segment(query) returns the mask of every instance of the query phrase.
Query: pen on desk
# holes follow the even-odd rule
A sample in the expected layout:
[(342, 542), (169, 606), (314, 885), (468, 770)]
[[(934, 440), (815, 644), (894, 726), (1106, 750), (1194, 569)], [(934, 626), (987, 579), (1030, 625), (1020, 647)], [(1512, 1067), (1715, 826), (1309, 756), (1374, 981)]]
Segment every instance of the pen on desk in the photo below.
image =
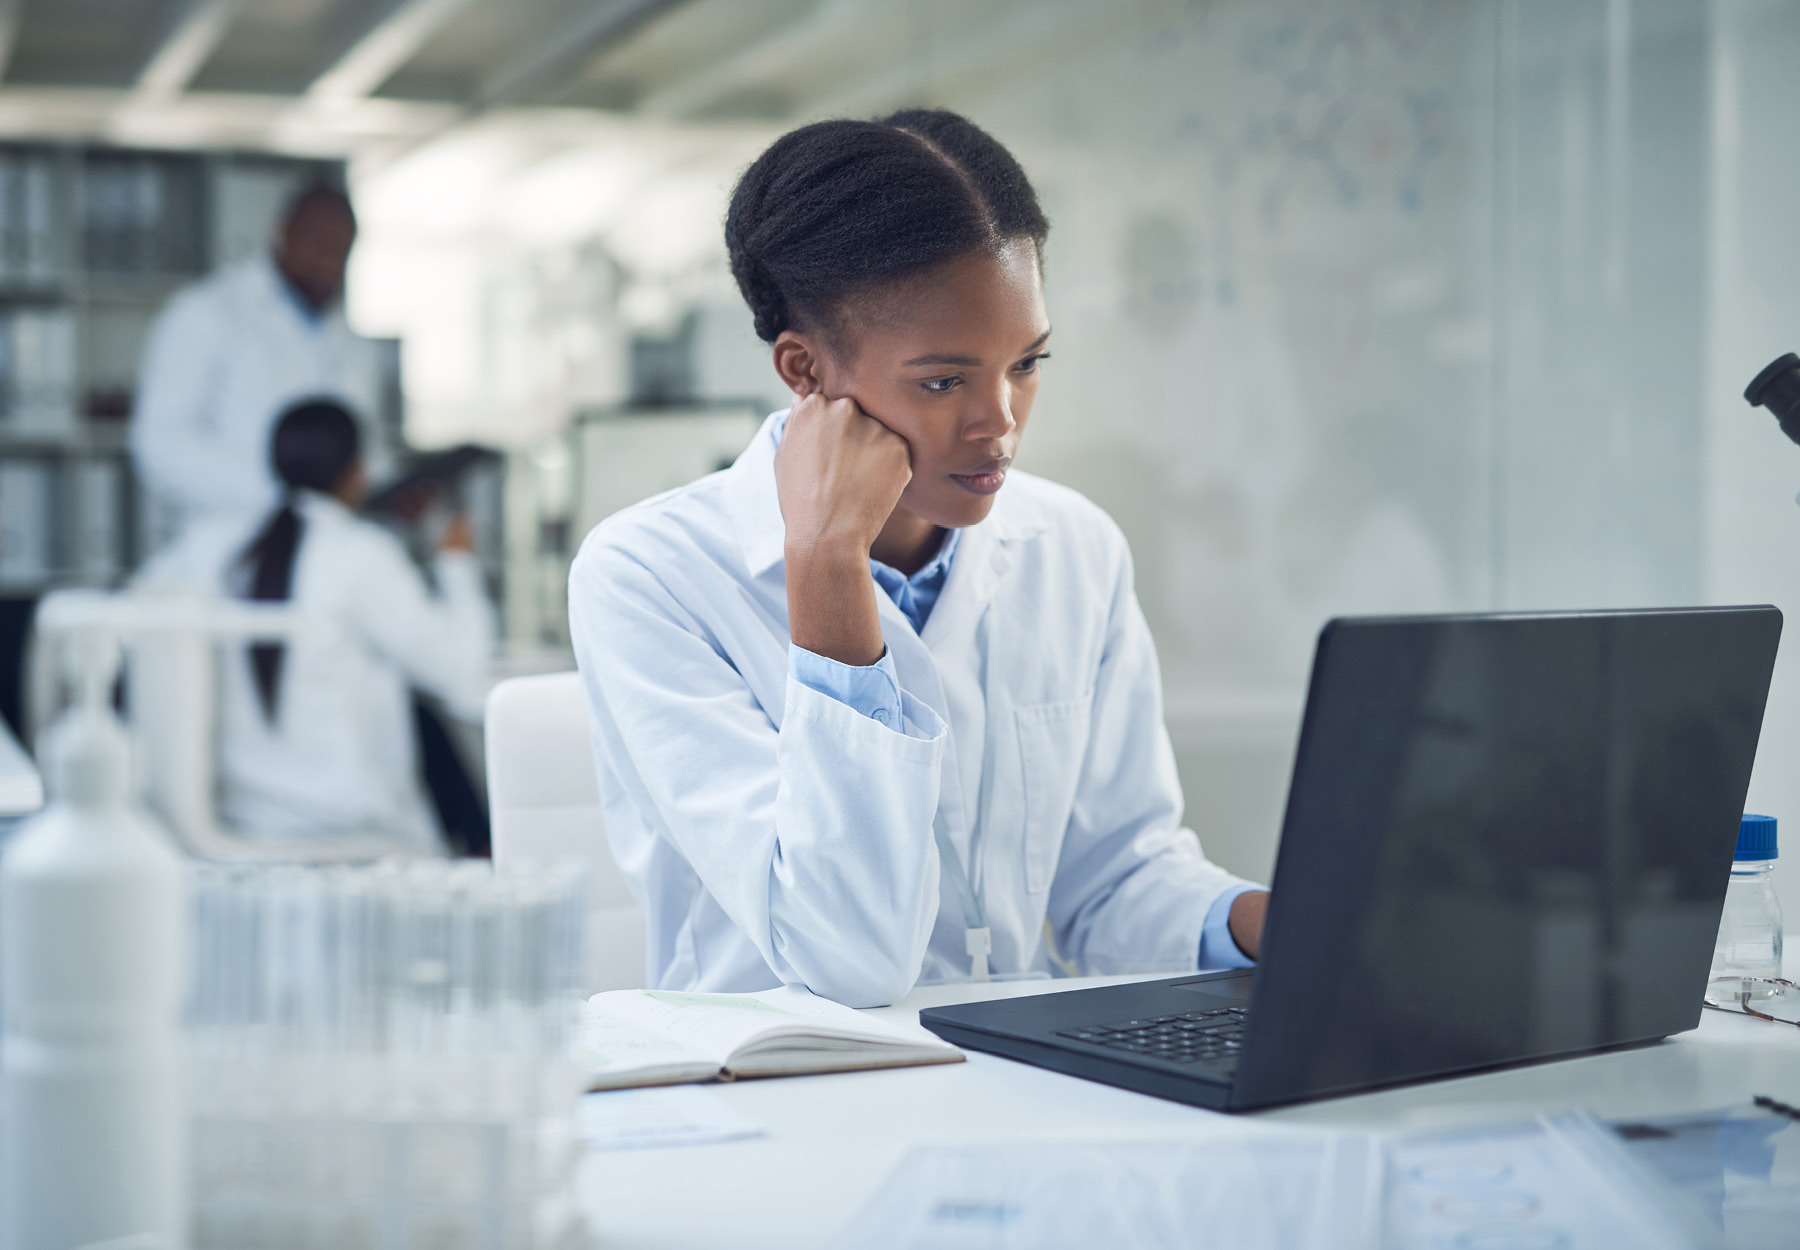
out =
[(1800, 1121), (1800, 1107), (1796, 1107), (1766, 1096), (1758, 1095), (1753, 1098), (1754, 1105)]

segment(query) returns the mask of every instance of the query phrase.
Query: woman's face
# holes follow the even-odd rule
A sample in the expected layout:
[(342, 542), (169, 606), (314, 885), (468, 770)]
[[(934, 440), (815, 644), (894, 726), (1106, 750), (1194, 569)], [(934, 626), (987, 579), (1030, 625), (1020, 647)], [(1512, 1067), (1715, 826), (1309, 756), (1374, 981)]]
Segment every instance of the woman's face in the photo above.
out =
[(1036, 245), (1028, 239), (1009, 243), (994, 253), (980, 252), (954, 258), (908, 280), (859, 299), (846, 310), (841, 342), (820, 350), (819, 380), (827, 398), (850, 397), (868, 414), (904, 438), (911, 448), (912, 477), (897, 510), (932, 526), (965, 527), (985, 519), (1015, 454), (1035, 397), (1049, 333)]

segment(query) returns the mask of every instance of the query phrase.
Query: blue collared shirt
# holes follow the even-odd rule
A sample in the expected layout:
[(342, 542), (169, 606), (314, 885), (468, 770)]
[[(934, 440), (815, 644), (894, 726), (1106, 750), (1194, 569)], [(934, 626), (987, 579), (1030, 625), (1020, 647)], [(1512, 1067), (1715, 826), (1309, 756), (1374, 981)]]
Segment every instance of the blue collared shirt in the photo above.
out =
[(961, 534), (959, 529), (948, 529), (936, 554), (925, 566), (909, 577), (879, 560), (871, 559), (871, 571), (876, 582), (907, 618), (916, 632), (921, 632), (943, 589)]
[(291, 307), (309, 329), (316, 330), (322, 326), (327, 314), (327, 310), (316, 307), (277, 269), (277, 279), (279, 287)]
[[(889, 728), (900, 727), (901, 699), (897, 674), (890, 654), (885, 654), (871, 666), (850, 666), (790, 644), (790, 670), (794, 678), (812, 690), (836, 700)], [(922, 631), (945, 586), (960, 537), (960, 530), (950, 528), (934, 558), (910, 577), (882, 562), (871, 559), (871, 574), (917, 632)], [(1229, 911), (1236, 897), (1256, 887), (1245, 885), (1229, 889), (1210, 906), (1203, 925), (1198, 956), (1201, 969), (1231, 969), (1254, 966), (1229, 933)], [(785, 427), (785, 417), (772, 431), (778, 444)]]
[[(791, 647), (792, 674), (806, 686), (848, 705), (884, 725), (898, 727), (901, 706), (900, 689), (891, 657), (885, 654), (874, 665), (863, 667), (846, 665), (797, 647)], [(910, 578), (883, 562), (870, 559), (872, 577), (917, 631), (921, 631), (943, 589), (959, 538), (959, 531), (949, 529), (936, 556)]]

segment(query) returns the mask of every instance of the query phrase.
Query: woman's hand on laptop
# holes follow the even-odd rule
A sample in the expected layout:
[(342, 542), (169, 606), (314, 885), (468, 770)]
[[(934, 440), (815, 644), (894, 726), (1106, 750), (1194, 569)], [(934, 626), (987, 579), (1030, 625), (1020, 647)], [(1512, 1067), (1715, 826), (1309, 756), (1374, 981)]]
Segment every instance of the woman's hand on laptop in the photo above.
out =
[(1254, 959), (1259, 957), (1262, 936), (1270, 893), (1264, 889), (1244, 892), (1233, 900), (1228, 917), (1229, 929), (1233, 940), (1247, 957)]

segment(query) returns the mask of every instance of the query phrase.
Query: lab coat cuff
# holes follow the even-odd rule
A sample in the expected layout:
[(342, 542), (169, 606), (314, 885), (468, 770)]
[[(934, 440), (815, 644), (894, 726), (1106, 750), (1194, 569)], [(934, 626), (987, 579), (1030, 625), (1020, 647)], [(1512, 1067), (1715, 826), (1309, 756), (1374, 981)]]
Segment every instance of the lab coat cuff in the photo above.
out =
[(849, 748), (864, 748), (885, 754), (902, 762), (934, 765), (940, 760), (947, 729), (939, 717), (927, 706), (902, 693), (900, 725), (884, 725), (839, 700), (818, 691), (790, 676), (782, 732), (784, 738), (803, 727), (820, 727)]
[(846, 705), (865, 717), (893, 729), (901, 729), (903, 712), (900, 687), (892, 657), (885, 653), (873, 666), (846, 665), (790, 643), (790, 674), (794, 679), (810, 689)]
[(1198, 963), (1201, 970), (1224, 970), (1254, 967), (1255, 961), (1244, 954), (1230, 933), (1229, 918), (1232, 904), (1239, 895), (1261, 888), (1250, 884), (1241, 884), (1229, 888), (1217, 897), (1208, 910), (1202, 928), (1198, 954)]

